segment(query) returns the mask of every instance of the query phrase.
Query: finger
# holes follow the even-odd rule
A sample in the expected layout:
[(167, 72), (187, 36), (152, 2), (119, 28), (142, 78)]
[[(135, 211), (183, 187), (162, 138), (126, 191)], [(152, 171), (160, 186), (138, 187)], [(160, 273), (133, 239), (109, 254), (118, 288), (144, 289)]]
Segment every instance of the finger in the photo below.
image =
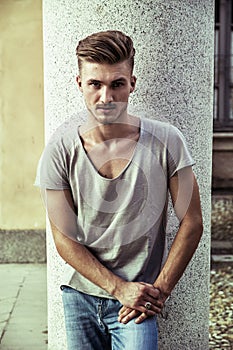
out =
[(151, 305), (151, 309), (155, 311), (156, 312), (157, 312), (163, 308), (164, 304), (161, 300), (157, 300), (152, 298), (148, 296), (148, 297), (145, 298), (141, 303), (147, 310), (146, 305), (149, 302)]
[(156, 314), (162, 313), (161, 312), (162, 309), (160, 308), (155, 307), (151, 308), (150, 310), (147, 310), (145, 307), (143, 313), (147, 315), (149, 317), (151, 317), (155, 315)]
[(125, 308), (125, 310), (123, 312), (119, 313), (118, 314), (118, 319), (122, 319), (123, 318), (133, 311), (134, 311), (138, 312), (136, 310), (129, 308)]
[[(156, 312), (156, 314), (160, 313), (163, 306), (163, 304), (159, 301), (154, 301), (154, 300), (150, 298), (146, 298), (148, 299), (146, 300), (141, 301), (139, 305), (136, 305), (133, 307), (122, 306), (120, 310), (118, 311), (118, 315), (122, 318), (128, 314), (133, 310), (137, 311), (135, 312), (143, 313), (147, 314), (149, 317), (154, 315)], [(148, 310), (145, 306), (145, 305), (149, 300), (151, 303), (151, 309)]]
[(150, 284), (144, 282), (140, 282), (140, 284), (145, 285), (143, 286), (147, 287), (146, 293), (150, 296), (155, 299), (158, 299), (161, 293), (161, 291), (157, 288)]
[(145, 305), (148, 301), (149, 303), (150, 301), (151, 305), (161, 309), (163, 306), (163, 302), (160, 300), (151, 298), (149, 295), (142, 303), (145, 307)]
[(128, 309), (130, 309), (128, 307), (124, 306), (122, 307), (121, 308), (119, 311), (118, 314), (119, 315), (123, 313)]
[(137, 305), (139, 306), (131, 307), (124, 306), (118, 311), (118, 315), (122, 317), (123, 317), (129, 313), (134, 310), (135, 311), (139, 313), (141, 313), (145, 311), (145, 307), (141, 305)]
[(135, 310), (131, 310), (131, 312), (127, 313), (129, 314), (119, 316), (118, 319), (118, 321), (124, 324), (128, 323), (130, 321), (136, 317), (141, 313)]
[(137, 318), (135, 321), (136, 324), (140, 324), (141, 323), (146, 319), (148, 318), (147, 314), (145, 313), (143, 313), (138, 317)]
[(144, 302), (144, 308), (143, 313), (145, 313), (148, 317), (149, 315), (149, 317), (154, 315), (155, 314), (159, 314), (161, 311), (163, 307), (163, 304), (160, 302), (157, 304), (156, 305), (151, 303), (149, 310), (147, 306), (148, 301), (146, 302)]
[(141, 284), (149, 287), (153, 287), (154, 289), (153, 285), (145, 282), (138, 282)]
[(160, 297), (161, 293), (159, 289), (153, 287), (151, 290), (151, 287), (148, 291), (148, 295), (152, 297), (152, 298), (156, 300)]

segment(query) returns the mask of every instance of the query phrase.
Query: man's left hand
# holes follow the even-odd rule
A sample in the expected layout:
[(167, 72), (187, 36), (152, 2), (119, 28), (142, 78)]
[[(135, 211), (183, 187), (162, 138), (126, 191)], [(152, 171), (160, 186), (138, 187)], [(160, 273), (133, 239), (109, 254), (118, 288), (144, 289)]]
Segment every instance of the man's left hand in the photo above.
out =
[[(142, 314), (140, 311), (124, 306), (120, 309), (118, 319), (119, 322), (126, 324), (133, 319), (136, 318), (135, 323), (139, 324), (149, 317), (153, 317), (155, 315), (160, 313), (161, 312), (164, 305), (165, 300), (164, 299), (159, 296), (157, 301), (156, 301), (153, 309), (157, 310), (155, 311), (154, 312), (151, 308), (150, 311), (150, 316), (143, 312)], [(162, 299), (164, 300), (162, 301), (161, 299)]]

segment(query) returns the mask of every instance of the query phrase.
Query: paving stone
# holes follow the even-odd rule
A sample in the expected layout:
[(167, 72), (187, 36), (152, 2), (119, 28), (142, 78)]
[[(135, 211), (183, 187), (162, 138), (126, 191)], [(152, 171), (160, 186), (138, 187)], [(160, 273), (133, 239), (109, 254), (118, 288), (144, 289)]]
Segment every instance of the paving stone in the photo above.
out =
[[(4, 275), (5, 288), (0, 291), (0, 322), (0, 331), (1, 341), (0, 350), (47, 350), (47, 323), (46, 266), (45, 264), (5, 264), (0, 266), (0, 280)], [(11, 295), (15, 297), (8, 297)]]

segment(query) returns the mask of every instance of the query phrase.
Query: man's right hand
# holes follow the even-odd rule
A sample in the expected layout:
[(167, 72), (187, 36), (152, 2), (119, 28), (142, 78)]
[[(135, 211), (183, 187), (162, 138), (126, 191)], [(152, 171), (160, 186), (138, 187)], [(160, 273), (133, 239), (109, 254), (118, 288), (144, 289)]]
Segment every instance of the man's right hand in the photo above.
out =
[[(160, 313), (163, 306), (163, 302), (159, 301), (160, 291), (152, 285), (147, 283), (141, 282), (122, 282), (119, 286), (114, 293), (114, 295), (121, 303), (125, 308), (129, 308), (145, 314), (149, 317), (153, 316), (156, 314)], [(147, 302), (151, 303), (151, 308), (148, 310), (145, 306)]]

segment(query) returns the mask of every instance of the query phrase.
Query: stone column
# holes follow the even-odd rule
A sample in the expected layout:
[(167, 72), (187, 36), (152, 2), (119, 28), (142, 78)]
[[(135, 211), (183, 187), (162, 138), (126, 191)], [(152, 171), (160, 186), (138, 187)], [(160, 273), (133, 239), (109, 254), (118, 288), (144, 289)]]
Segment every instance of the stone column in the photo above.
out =
[[(132, 36), (136, 49), (136, 63), (137, 89), (130, 101), (139, 111), (147, 110), (150, 118), (166, 119), (180, 129), (184, 134), (196, 163), (194, 168), (200, 187), (205, 229), (200, 246), (181, 280), (175, 289), (162, 317), (159, 317), (160, 341), (160, 350), (208, 349), (208, 322), (210, 229), (212, 125), (213, 81), (214, 17), (214, 0), (201, 1), (185, 0), (159, 0), (149, 1), (119, 0), (65, 1), (43, 0), (44, 28), (44, 63), (45, 85), (45, 119), (47, 140), (53, 131), (67, 118), (79, 110), (84, 110), (83, 101), (76, 88), (75, 77), (77, 70), (75, 48), (78, 40), (93, 32), (109, 29), (118, 29)], [(63, 326), (63, 314), (60, 295), (58, 291), (61, 272), (61, 260), (56, 254), (49, 230), (48, 231), (48, 260), (49, 350), (65, 350), (65, 334)], [(170, 245), (176, 229), (176, 220), (171, 220), (169, 225), (168, 240)]]

